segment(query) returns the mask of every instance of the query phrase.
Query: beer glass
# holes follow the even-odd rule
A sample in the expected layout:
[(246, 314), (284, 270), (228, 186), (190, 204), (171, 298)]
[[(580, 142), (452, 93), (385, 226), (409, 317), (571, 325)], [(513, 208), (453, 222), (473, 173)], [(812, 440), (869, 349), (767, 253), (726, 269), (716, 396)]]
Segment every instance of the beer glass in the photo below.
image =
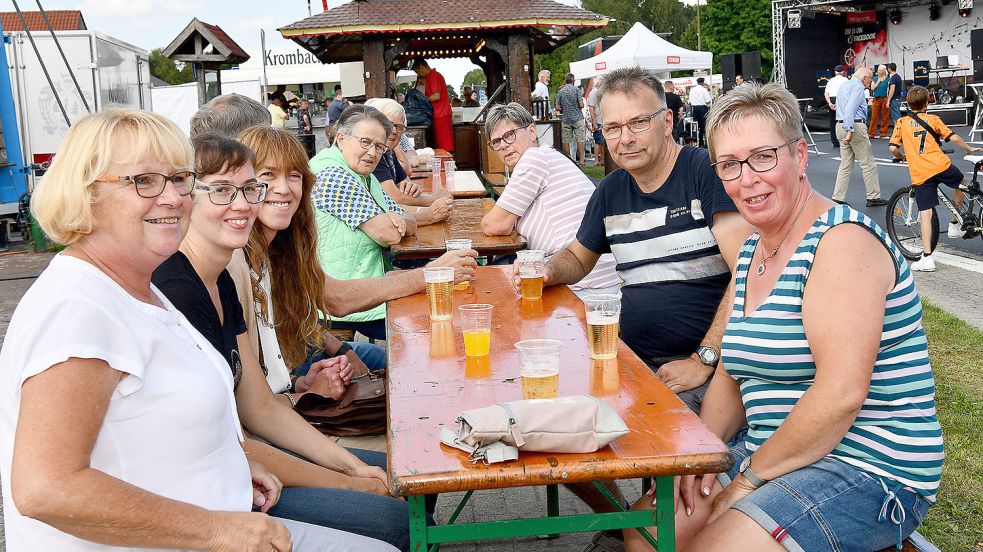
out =
[(466, 356), (471, 357), (488, 356), (490, 347), (491, 320), (493, 305), (487, 304), (471, 304), (458, 306), (461, 316)]
[(592, 359), (613, 359), (617, 357), (618, 339), (620, 324), (621, 297), (616, 294), (597, 294), (587, 296), (584, 300), (588, 330), (589, 345)]
[(430, 316), (432, 321), (447, 320), (452, 319), (452, 306), (454, 271), (453, 267), (423, 268), (430, 308)]
[[(472, 250), (472, 239), (450, 239), (445, 241), (445, 247), (446, 251), (461, 250)], [(465, 281), (454, 285), (454, 290), (464, 290), (469, 288), (470, 282)]]
[(519, 353), (521, 385), (524, 399), (543, 399), (556, 398), (558, 394), (558, 387), (561, 341), (552, 339), (531, 339), (517, 342), (515, 346)]
[(517, 263), (519, 267), (520, 285), (520, 292), (523, 299), (532, 300), (537, 300), (542, 298), (543, 286), (544, 262), (545, 252), (542, 250), (523, 250), (517, 252)]

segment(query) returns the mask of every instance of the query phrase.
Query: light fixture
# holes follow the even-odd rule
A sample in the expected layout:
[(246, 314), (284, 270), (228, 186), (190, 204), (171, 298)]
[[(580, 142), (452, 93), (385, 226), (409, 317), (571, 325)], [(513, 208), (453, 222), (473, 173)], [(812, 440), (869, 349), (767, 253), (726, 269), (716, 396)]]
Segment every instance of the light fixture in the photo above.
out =
[(940, 19), (940, 13), (941, 9), (940, 5), (936, 4), (932, 4), (929, 8), (929, 15), (930, 21), (935, 21)]
[(897, 25), (901, 24), (902, 18), (902, 13), (900, 9), (895, 8), (895, 9), (889, 12), (889, 19), (892, 24)]
[(959, 16), (965, 18), (969, 16), (974, 6), (974, 0), (958, 0), (958, 12)]

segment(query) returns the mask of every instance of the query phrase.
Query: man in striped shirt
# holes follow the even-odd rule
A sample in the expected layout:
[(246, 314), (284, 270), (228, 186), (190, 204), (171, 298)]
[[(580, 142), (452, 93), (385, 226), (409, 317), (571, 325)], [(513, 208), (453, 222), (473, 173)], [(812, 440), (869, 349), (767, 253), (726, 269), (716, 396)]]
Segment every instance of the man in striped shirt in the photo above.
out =
[(724, 190), (705, 149), (681, 147), (672, 140), (672, 114), (667, 111), (664, 89), (656, 77), (637, 67), (608, 72), (598, 90), (604, 119), (602, 129), (609, 153), (621, 168), (603, 179), (590, 200), (576, 239), (546, 263), (545, 284), (578, 282), (605, 253), (612, 252), (624, 285), (622, 292), (621, 337), (692, 410), (699, 412), (706, 386), (717, 363), (722, 334), (730, 311), (725, 294), (740, 247), (751, 231)]
[[(547, 259), (574, 240), (589, 199), (595, 187), (586, 176), (569, 158), (549, 146), (539, 146), (534, 119), (520, 103), (494, 106), (487, 115), (486, 130), (492, 149), (512, 171), (508, 184), (495, 206), (481, 221), (482, 230), (489, 235), (508, 235), (515, 229), (526, 239), (529, 248), (545, 251)], [(615, 270), (615, 259), (609, 254), (602, 256), (592, 271), (578, 281), (571, 283), (570, 288), (579, 295), (586, 293), (616, 293), (622, 283)]]

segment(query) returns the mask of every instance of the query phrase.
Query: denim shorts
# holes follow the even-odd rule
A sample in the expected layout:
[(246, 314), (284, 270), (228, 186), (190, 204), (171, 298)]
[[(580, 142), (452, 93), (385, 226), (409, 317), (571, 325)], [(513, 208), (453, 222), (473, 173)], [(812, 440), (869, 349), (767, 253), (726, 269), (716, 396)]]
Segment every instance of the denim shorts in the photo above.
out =
[[(753, 519), (789, 551), (816, 551), (879, 550), (897, 545), (911, 534), (923, 520), (930, 506), (927, 500), (912, 489), (900, 486), (891, 480), (878, 478), (835, 458), (825, 457), (817, 462), (774, 479), (731, 506)], [(718, 474), (718, 480), (725, 488), (738, 473), (741, 462), (750, 454), (745, 445), (746, 433), (742, 431), (730, 444), (730, 450), (735, 458), (735, 465), (729, 472)]]

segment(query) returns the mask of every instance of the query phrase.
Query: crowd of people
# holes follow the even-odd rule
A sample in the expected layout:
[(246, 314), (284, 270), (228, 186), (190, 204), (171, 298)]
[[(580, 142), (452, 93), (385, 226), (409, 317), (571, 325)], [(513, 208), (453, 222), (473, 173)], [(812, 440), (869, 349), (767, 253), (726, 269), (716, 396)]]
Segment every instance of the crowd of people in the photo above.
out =
[[(332, 144), (311, 158), (295, 135), (275, 125), (275, 109), (231, 94), (206, 103), (192, 119), (190, 138), (159, 114), (113, 108), (76, 121), (31, 201), (34, 215), (48, 236), (66, 245), (16, 307), (0, 356), (0, 466), (8, 547), (29, 550), (105, 550), (140, 547), (215, 550), (410, 550), (407, 505), (390, 494), (384, 453), (341, 447), (307, 423), (293, 408), (306, 392), (339, 399), (355, 378), (386, 368), (385, 350), (376, 344), (338, 341), (326, 328), (349, 329), (376, 340), (386, 339), (385, 301), (425, 291), (422, 269), (393, 270), (386, 249), (422, 226), (446, 220), (454, 206), (447, 193), (424, 193), (411, 181), (414, 160), (401, 143), (408, 119), (403, 106), (391, 98), (344, 106), (333, 117)], [(909, 264), (868, 216), (817, 192), (806, 174), (809, 157), (796, 98), (778, 85), (743, 84), (715, 100), (699, 82), (688, 95), (708, 148), (680, 145), (682, 100), (654, 76), (638, 67), (610, 71), (584, 99), (570, 75), (554, 106), (561, 117), (588, 107), (591, 129), (618, 168), (595, 186), (568, 155), (539, 144), (533, 114), (516, 102), (490, 108), (485, 124), (490, 147), (511, 171), (510, 183), (479, 225), (488, 236), (521, 232), (530, 247), (546, 251), (544, 286), (568, 285), (578, 296), (615, 292), (621, 295), (621, 339), (729, 448), (737, 462), (725, 473), (681, 477), (676, 518), (677, 546), (685, 550), (727, 550), (737, 541), (750, 550), (882, 549), (912, 534), (936, 499), (944, 454), (921, 308)], [(840, 141), (849, 145), (861, 131), (856, 85), (844, 83), (837, 96)], [(598, 550), (647, 550), (648, 543), (633, 530), (598, 533), (592, 544)], [(449, 251), (427, 265), (453, 267), (457, 283), (474, 278), (477, 251)], [(447, 98), (442, 78), (424, 62), (414, 65), (435, 105)], [(591, 484), (569, 487), (596, 512), (614, 509)], [(626, 498), (611, 481), (605, 483), (619, 500), (641, 510), (654, 508), (653, 494)], [(935, 185), (934, 158), (912, 167), (912, 177)], [(911, 131), (902, 117), (891, 140), (910, 153)], [(562, 124), (573, 139), (589, 128), (583, 115)], [(867, 88), (874, 82), (862, 69), (851, 79)], [(945, 125), (929, 121), (946, 140)]]

